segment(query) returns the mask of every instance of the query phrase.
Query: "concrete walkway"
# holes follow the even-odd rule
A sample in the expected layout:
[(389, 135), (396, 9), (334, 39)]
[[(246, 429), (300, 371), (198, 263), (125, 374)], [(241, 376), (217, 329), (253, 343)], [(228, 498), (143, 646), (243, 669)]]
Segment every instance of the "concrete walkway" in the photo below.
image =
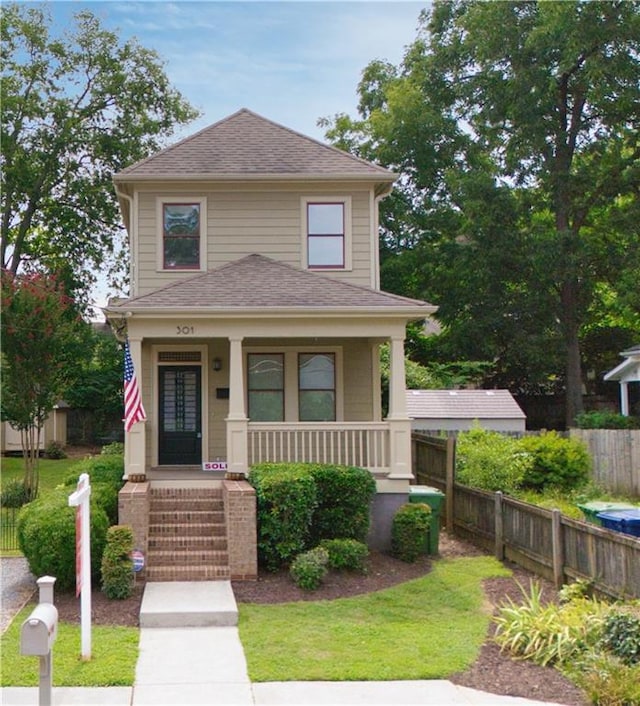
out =
[[(539, 706), (542, 702), (484, 693), (455, 685), (445, 680), (377, 682), (290, 682), (250, 683), (246, 662), (237, 627), (237, 609), (230, 584), (222, 582), (193, 584), (147, 584), (141, 610), (140, 648), (133, 687), (90, 688), (59, 687), (53, 689), (53, 706), (81, 705), (132, 706), (346, 706), (366, 704), (372, 706), (402, 705), (459, 706)], [(2, 688), (1, 699), (3, 706), (33, 706), (38, 703), (38, 688)], [(186, 622), (198, 622), (193, 616), (204, 616), (206, 627), (174, 627), (182, 611)], [(218, 620), (213, 615), (219, 608)]]

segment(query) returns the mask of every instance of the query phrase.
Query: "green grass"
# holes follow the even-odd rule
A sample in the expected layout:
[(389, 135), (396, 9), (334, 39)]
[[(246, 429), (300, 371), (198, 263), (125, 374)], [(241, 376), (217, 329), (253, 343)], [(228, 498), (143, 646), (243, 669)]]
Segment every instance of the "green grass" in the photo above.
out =
[[(39, 461), (39, 493), (45, 493), (53, 489), (62, 482), (67, 476), (72, 466), (80, 460), (76, 458), (69, 458), (57, 460), (40, 458)], [(6, 484), (14, 480), (21, 480), (24, 475), (24, 462), (22, 457), (3, 457), (1, 460), (2, 468), (2, 472), (0, 480), (0, 488), (4, 488)]]
[(638, 499), (630, 496), (616, 495), (607, 492), (591, 483), (586, 486), (572, 491), (562, 491), (551, 488), (541, 492), (520, 490), (515, 496), (520, 500), (549, 510), (557, 509), (567, 516), (579, 520), (585, 520), (585, 516), (578, 506), (578, 503), (585, 503), (589, 501), (623, 502), (633, 504), (639, 504)]
[[(85, 687), (108, 686), (129, 686), (133, 684), (138, 653), (139, 630), (135, 628), (104, 626), (92, 626), (92, 659), (86, 662), (81, 660), (81, 629), (79, 624), (60, 623), (57, 638), (53, 647), (53, 686), (78, 686)], [(18, 614), (2, 637), (0, 643), (2, 658), (0, 668), (0, 685), (5, 686), (38, 686), (39, 657), (20, 655), (20, 633), (22, 624), (34, 608), (34, 604), (29, 604)]]
[(485, 642), (490, 616), (484, 604), (483, 579), (495, 576), (509, 576), (511, 572), (491, 557), (473, 557), (438, 561), (427, 576), (376, 593), (340, 600), (267, 605), (239, 604), (239, 629), (247, 660), (250, 679), (257, 682), (303, 680), (307, 681), (404, 680), (445, 678), (470, 666), (476, 659), (481, 645)]

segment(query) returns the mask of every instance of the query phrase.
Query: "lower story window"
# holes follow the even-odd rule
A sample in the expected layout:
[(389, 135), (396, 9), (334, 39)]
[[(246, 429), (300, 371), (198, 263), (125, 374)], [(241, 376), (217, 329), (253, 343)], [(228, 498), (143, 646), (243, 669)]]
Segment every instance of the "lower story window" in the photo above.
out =
[(335, 353), (305, 353), (298, 356), (298, 381), (299, 421), (336, 421)]
[(284, 421), (284, 354), (278, 353), (272, 354), (248, 353), (248, 406), (249, 418), (253, 421)]

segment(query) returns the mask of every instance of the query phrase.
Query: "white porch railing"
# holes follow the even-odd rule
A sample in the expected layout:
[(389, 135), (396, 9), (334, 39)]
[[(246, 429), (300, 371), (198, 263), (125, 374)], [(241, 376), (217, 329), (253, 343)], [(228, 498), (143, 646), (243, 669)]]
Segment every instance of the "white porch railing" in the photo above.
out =
[(373, 472), (389, 471), (390, 466), (389, 441), (389, 425), (384, 422), (282, 423), (267, 423), (249, 422), (248, 427), (249, 466), (263, 462), (310, 462), (356, 466), (366, 468)]

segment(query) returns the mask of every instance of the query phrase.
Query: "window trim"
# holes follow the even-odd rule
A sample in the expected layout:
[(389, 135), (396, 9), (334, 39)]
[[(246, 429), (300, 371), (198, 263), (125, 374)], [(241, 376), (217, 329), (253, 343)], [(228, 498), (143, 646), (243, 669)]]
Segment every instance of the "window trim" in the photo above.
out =
[[(351, 196), (321, 195), (314, 196), (301, 196), (301, 261), (302, 269), (322, 272), (333, 271), (352, 271), (352, 217)], [(309, 265), (308, 256), (309, 235), (308, 210), (308, 205), (324, 205), (343, 204), (344, 229), (343, 238), (343, 249), (344, 261), (342, 266), (332, 265)]]
[[(186, 273), (196, 273), (206, 271), (207, 255), (206, 247), (207, 241), (206, 235), (207, 231), (207, 200), (205, 196), (194, 196), (186, 194), (178, 196), (156, 196), (157, 245), (157, 257), (156, 266), (158, 272), (169, 273), (177, 272)], [(164, 258), (164, 204), (185, 205), (198, 204), (200, 209), (199, 258), (199, 263), (197, 267), (165, 267)]]

